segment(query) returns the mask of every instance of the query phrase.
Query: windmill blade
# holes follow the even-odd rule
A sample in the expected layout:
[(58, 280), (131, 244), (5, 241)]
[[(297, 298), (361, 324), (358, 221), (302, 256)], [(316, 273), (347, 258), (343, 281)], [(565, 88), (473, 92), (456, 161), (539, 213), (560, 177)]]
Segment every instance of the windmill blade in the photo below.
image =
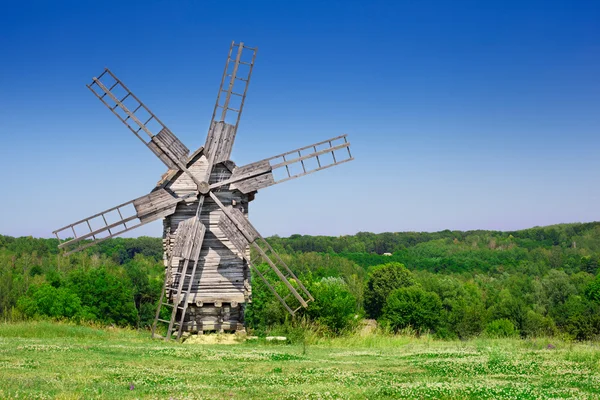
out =
[(98, 78), (93, 78), (93, 82), (87, 86), (141, 141), (171, 169), (176, 170), (181, 169), (186, 170), (185, 165), (189, 155), (189, 149), (138, 99), (107, 67)]
[(232, 42), (226, 63), (213, 113), (205, 146), (205, 150), (208, 154), (215, 153), (215, 164), (229, 159), (244, 105), (247, 92), (254, 64), (257, 49), (245, 46), (243, 42), (238, 43)]
[[(301, 282), (266, 241), (250, 223), (246, 217), (237, 209), (230, 207), (225, 207), (214, 193), (210, 191), (210, 196), (221, 209), (223, 213), (219, 221), (219, 228), (227, 235), (238, 251), (240, 256), (244, 258), (257, 275), (262, 279), (270, 290), (288, 311), (293, 315), (301, 308), (306, 308), (309, 302), (315, 300)], [(283, 283), (280, 291), (276, 290), (266, 273), (260, 271), (257, 265), (265, 261), (271, 267), (268, 271)], [(249, 245), (255, 250), (256, 256), (253, 260), (246, 251)], [(281, 289), (286, 293), (282, 297)], [(299, 287), (294, 288), (293, 282)]]
[(244, 193), (248, 193), (328, 168), (354, 160), (350, 151), (350, 144), (347, 140), (347, 135), (343, 135), (307, 146), (244, 166), (236, 168), (233, 172), (231, 178), (211, 185), (211, 189), (230, 183), (230, 190), (236, 189)]
[(182, 197), (175, 197), (163, 188), (149, 194), (122, 204), (68, 225), (53, 232), (60, 241), (65, 240), (57, 247), (62, 248), (86, 240), (92, 241), (66, 253), (70, 254), (84, 249), (107, 239), (129, 231), (158, 219), (174, 213), (177, 204), (185, 199), (196, 195), (192, 193)]

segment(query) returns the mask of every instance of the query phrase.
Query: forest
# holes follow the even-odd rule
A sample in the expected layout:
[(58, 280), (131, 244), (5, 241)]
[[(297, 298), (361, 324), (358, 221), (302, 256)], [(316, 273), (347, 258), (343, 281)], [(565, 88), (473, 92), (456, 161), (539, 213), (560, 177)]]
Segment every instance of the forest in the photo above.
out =
[[(293, 320), (259, 279), (253, 279), (253, 302), (247, 306), (246, 317), (249, 329), (256, 335), (307, 329), (329, 336), (349, 335), (360, 330), (365, 318), (377, 320), (379, 329), (390, 334), (398, 332), (429, 333), (441, 339), (465, 339), (482, 335), (490, 337), (526, 337), (557, 336), (569, 340), (592, 340), (600, 337), (600, 222), (546, 226), (510, 232), (490, 231), (445, 231), (430, 233), (407, 232), (378, 234), (362, 232), (355, 235), (336, 237), (295, 235), (285, 238), (275, 236), (267, 239), (314, 296), (316, 301)], [(65, 258), (57, 248), (57, 239), (0, 236), (0, 313), (3, 321), (17, 321), (31, 319), (55, 319), (148, 329), (152, 323), (164, 276), (161, 239), (148, 237), (111, 239)]]

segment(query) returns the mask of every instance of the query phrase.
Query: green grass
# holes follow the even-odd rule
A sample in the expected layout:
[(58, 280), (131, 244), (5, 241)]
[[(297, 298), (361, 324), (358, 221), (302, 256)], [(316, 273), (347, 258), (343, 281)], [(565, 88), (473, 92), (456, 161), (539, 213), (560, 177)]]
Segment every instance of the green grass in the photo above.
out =
[(147, 398), (156, 399), (333, 399), (337, 398), (484, 399), (600, 398), (600, 348), (598, 343), (567, 343), (554, 340), (480, 339), (465, 342), (435, 341), (430, 338), (392, 337), (388, 336), (346, 337), (334, 339), (311, 339), (311, 344), (276, 344), (254, 341), (231, 345), (212, 345), (168, 343), (150, 340), (147, 333), (118, 329), (107, 329), (46, 322), (0, 324), (0, 398), (41, 399)]

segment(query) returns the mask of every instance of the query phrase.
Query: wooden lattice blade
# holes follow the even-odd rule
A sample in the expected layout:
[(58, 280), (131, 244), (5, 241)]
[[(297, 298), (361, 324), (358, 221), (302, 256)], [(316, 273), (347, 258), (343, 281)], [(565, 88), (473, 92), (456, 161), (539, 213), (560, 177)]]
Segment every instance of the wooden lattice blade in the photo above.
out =
[(219, 219), (218, 226), (223, 233), (232, 243), (237, 250), (240, 257), (242, 257), (246, 252), (250, 243), (245, 234), (236, 226), (241, 226), (249, 234), (256, 239), (259, 235), (249, 223), (245, 224), (242, 220), (242, 218), (247, 221), (246, 219), (240, 211), (231, 207), (226, 207), (231, 211), (231, 215), (237, 220), (241, 220), (236, 225), (230, 218), (223, 216)]
[(193, 193), (182, 197), (175, 197), (164, 189), (159, 189), (149, 194), (122, 204), (68, 225), (53, 232), (60, 241), (66, 240), (58, 245), (60, 249), (83, 241), (90, 241), (68, 253), (69, 254), (81, 250), (102, 241), (126, 232), (168, 215), (174, 213), (177, 203), (194, 195)]
[[(210, 192), (211, 197), (223, 212), (219, 222), (219, 227), (235, 246), (239, 253), (261, 278), (276, 297), (292, 315), (300, 308), (307, 307), (309, 302), (315, 300), (302, 283), (252, 225), (240, 210), (230, 207), (225, 207), (213, 192)], [(266, 263), (270, 266), (268, 271), (273, 275), (273, 279), (269, 279), (266, 275), (257, 268), (257, 261)], [(252, 246), (257, 255), (257, 260), (251, 260), (246, 251), (248, 246)], [(275, 278), (284, 284), (277, 290), (272, 283)]]
[(206, 143), (204, 148), (207, 158), (214, 155), (214, 164), (228, 160), (229, 160), (231, 153), (235, 136), (235, 126), (221, 121), (213, 121), (209, 130)]
[(189, 154), (189, 150), (115, 75), (109, 69), (105, 70), (98, 78), (94, 78), (91, 84), (87, 86), (141, 141), (171, 169), (176, 170), (181, 169), (181, 164), (185, 164)]
[(182, 259), (196, 260), (200, 251), (206, 229), (197, 216), (194, 216), (179, 223), (175, 234), (175, 238), (172, 251), (172, 257), (176, 257)]
[(227, 59), (212, 117), (206, 142), (204, 147), (207, 154), (215, 153), (215, 164), (229, 159), (244, 105), (253, 68), (257, 49), (248, 47), (241, 43), (232, 42)]
[(249, 193), (275, 184), (280, 183), (354, 160), (350, 152), (350, 144), (347, 140), (347, 135), (342, 135), (272, 157), (234, 169), (233, 173), (230, 179), (213, 184), (210, 188), (215, 188), (230, 183), (230, 189), (235, 189), (245, 193)]

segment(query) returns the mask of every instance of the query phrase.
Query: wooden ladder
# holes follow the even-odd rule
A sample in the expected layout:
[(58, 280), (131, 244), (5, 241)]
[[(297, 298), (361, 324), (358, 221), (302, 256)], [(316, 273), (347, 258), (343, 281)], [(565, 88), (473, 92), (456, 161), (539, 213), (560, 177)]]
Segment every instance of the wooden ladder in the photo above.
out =
[[(157, 308), (154, 322), (152, 328), (152, 338), (161, 338), (166, 341), (170, 340), (176, 328), (177, 334), (175, 339), (180, 339), (183, 331), (185, 317), (188, 305), (188, 299), (192, 289), (193, 279), (196, 273), (202, 243), (205, 231), (205, 227), (200, 221), (198, 217), (194, 217), (180, 223), (173, 251), (169, 261), (163, 287)], [(172, 308), (170, 320), (160, 319), (160, 312), (163, 306)], [(168, 324), (167, 332), (165, 336), (155, 333), (158, 323)], [(180, 260), (176, 271), (172, 273), (172, 262), (174, 257), (183, 256)], [(189, 264), (191, 260), (194, 263), (188, 275)], [(178, 310), (181, 312), (179, 320), (176, 320)], [(168, 301), (173, 298), (172, 302)], [(187, 286), (185, 283), (187, 278)]]

